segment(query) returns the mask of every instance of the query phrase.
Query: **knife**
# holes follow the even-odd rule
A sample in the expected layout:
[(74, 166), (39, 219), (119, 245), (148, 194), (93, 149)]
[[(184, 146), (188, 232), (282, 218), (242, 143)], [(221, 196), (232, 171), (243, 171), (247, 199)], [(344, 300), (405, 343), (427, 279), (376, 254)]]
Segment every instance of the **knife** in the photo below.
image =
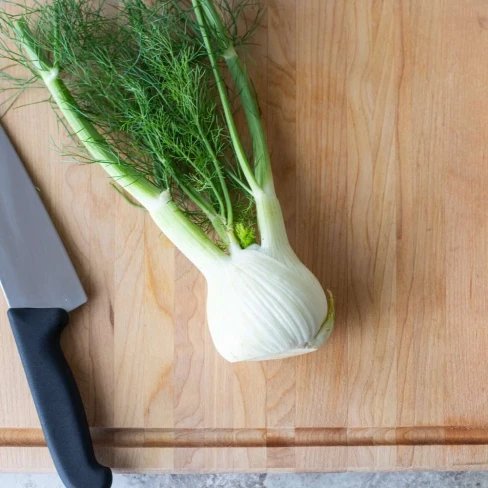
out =
[(60, 478), (68, 488), (109, 488), (112, 484), (112, 474), (110, 469), (98, 463), (95, 456), (86, 415), (77, 385), (60, 346), (60, 337), (63, 330), (68, 324), (70, 312), (86, 303), (87, 298), (76, 272), (40, 198), (18, 156), (4, 130), (0, 127), (0, 284), (5, 294), (9, 308), (8, 317), (49, 449)]

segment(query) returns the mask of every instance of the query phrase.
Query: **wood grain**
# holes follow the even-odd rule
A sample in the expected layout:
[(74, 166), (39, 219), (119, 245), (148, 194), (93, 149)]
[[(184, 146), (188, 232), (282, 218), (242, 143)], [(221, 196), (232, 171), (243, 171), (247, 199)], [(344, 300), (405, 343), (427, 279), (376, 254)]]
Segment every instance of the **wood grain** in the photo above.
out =
[[(205, 281), (142, 212), (126, 205), (110, 187), (101, 169), (74, 166), (53, 152), (51, 137), (60, 145), (65, 139), (48, 108), (39, 104), (11, 112), (3, 122), (19, 151), (71, 255), (89, 295), (89, 303), (75, 314), (62, 342), (81, 388), (99, 458), (121, 471), (157, 472), (394, 470), (399, 469), (488, 469), (488, 390), (485, 385), (488, 298), (488, 162), (488, 5), (485, 0), (267, 0), (268, 12), (257, 32), (253, 72), (269, 137), (276, 183), (290, 237), (298, 254), (337, 299), (337, 327), (326, 347), (311, 355), (274, 362), (230, 365), (216, 353), (205, 322)], [(52, 467), (5, 315), (0, 313), (0, 471), (48, 471)], [(34, 92), (25, 101), (37, 101)]]
[[(267, 67), (268, 73), (267, 96), (268, 134), (273, 162), (273, 168), (278, 195), (280, 199), (290, 241), (294, 247), (297, 242), (297, 194), (296, 190), (297, 172), (297, 86), (296, 82), (297, 48), (297, 3), (293, 0), (268, 0), (268, 40)], [(268, 469), (288, 469), (295, 464), (295, 448), (285, 443), (294, 440), (293, 428), (296, 420), (296, 376), (297, 358), (267, 362), (265, 366), (266, 380), (266, 425), (270, 428), (281, 429), (281, 436), (286, 442), (272, 442), (268, 447), (266, 464)]]

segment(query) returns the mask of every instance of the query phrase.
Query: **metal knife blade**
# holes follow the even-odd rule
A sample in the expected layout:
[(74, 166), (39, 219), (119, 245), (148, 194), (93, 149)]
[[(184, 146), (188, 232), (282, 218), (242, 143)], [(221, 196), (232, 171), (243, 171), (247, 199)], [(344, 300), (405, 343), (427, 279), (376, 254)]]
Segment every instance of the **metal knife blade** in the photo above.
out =
[(0, 125), (0, 284), (4, 291), (10, 308), (59, 308), (69, 312), (77, 308), (86, 302), (87, 298), (79, 279), (59, 236), (40, 198), (16, 152), (2, 127)]

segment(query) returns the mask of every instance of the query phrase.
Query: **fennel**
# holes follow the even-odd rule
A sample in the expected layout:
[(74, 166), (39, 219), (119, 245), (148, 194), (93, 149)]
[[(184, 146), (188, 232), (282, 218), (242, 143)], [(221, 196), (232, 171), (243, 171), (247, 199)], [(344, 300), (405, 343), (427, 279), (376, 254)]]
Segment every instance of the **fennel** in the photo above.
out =
[[(320, 283), (300, 261), (290, 246), (280, 205), (276, 196), (265, 132), (254, 90), (239, 51), (252, 32), (256, 22), (243, 34), (239, 34), (239, 19), (246, 8), (252, 9), (258, 22), (261, 10), (252, 0), (168, 0), (149, 5), (140, 0), (124, 0), (114, 3), (86, 0), (53, 0), (21, 8), (17, 15), (0, 10), (0, 55), (26, 67), (31, 75), (23, 83), (4, 70), (5, 89), (42, 85), (49, 91), (52, 103), (72, 138), (80, 144), (86, 154), (81, 160), (100, 164), (120, 187), (143, 206), (168, 238), (197, 266), (207, 279), (209, 327), (218, 350), (229, 361), (273, 359), (301, 354), (315, 350), (323, 344), (332, 330), (334, 318), (332, 296), (329, 304)], [(250, 151), (243, 143), (235, 121), (236, 99), (230, 95), (235, 90), (245, 113), (252, 144)], [(228, 87), (222, 73), (225, 65), (234, 86)]]

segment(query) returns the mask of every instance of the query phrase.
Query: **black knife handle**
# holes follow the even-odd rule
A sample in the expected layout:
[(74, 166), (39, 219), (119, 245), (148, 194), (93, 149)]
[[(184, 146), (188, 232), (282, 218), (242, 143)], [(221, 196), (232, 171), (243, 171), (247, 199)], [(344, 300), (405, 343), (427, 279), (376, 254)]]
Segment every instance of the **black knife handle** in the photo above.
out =
[(112, 484), (112, 474), (110, 469), (99, 464), (95, 457), (87, 419), (80, 394), (73, 375), (61, 349), (60, 340), (62, 331), (69, 324), (69, 314), (61, 309), (9, 309), (8, 315), (26, 375), (49, 449), (60, 478), (67, 488), (109, 488)]

